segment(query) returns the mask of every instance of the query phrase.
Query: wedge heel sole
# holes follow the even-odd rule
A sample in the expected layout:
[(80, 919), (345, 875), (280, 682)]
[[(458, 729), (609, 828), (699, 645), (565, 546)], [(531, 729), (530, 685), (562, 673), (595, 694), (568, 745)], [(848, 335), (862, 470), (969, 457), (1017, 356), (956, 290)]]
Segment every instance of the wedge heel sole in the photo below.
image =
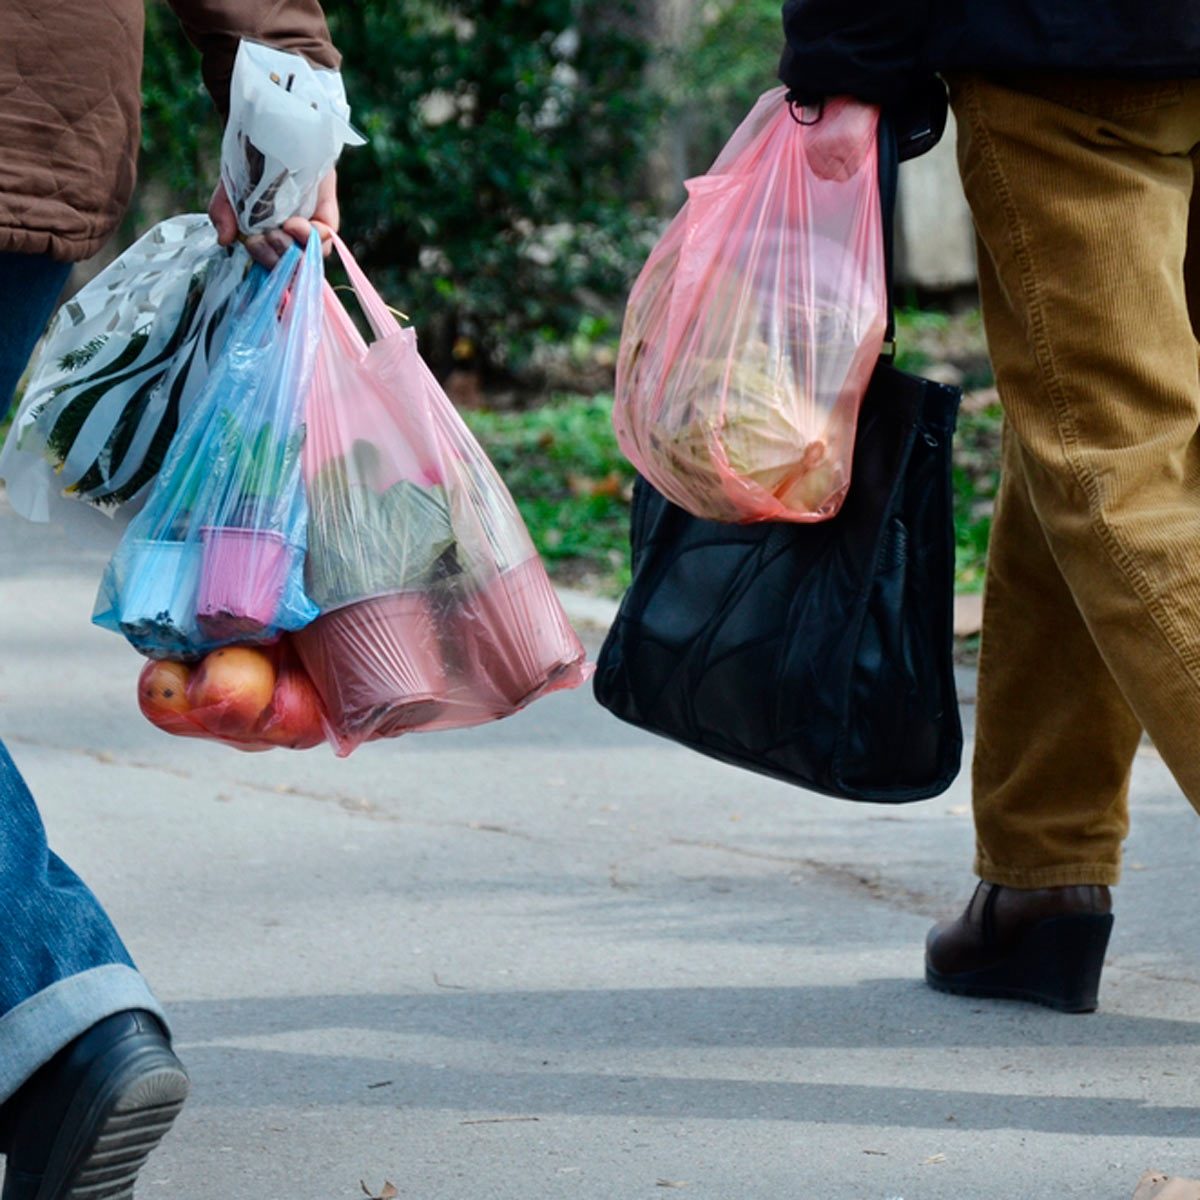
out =
[(1090, 914), (1047, 919), (1032, 928), (1011, 955), (983, 969), (946, 975), (926, 964), (926, 981), (934, 990), (973, 997), (1023, 1000), (1068, 1013), (1086, 1013), (1096, 1010), (1104, 958), (1113, 925), (1112, 914)]

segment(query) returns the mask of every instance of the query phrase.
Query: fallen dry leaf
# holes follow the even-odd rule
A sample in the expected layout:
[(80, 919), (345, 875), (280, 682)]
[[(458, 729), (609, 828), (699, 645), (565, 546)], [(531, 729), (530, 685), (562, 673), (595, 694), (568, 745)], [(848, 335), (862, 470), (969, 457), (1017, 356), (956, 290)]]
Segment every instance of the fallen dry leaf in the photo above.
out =
[(1133, 1200), (1200, 1200), (1200, 1181), (1168, 1176), (1160, 1172), (1148, 1171), (1142, 1177), (1134, 1194)]
[(623, 482), (620, 474), (615, 470), (600, 479), (585, 475), (571, 474), (567, 476), (568, 487), (576, 498), (602, 497), (615, 498), (621, 494)]
[(921, 1165), (933, 1165), (943, 1163), (946, 1161), (946, 1155), (943, 1153), (937, 1153), (923, 1160)]
[(399, 1193), (395, 1185), (390, 1182), (385, 1180), (382, 1190), (377, 1194), (367, 1187), (364, 1181), (360, 1180), (360, 1185), (364, 1194), (372, 1200), (395, 1200)]

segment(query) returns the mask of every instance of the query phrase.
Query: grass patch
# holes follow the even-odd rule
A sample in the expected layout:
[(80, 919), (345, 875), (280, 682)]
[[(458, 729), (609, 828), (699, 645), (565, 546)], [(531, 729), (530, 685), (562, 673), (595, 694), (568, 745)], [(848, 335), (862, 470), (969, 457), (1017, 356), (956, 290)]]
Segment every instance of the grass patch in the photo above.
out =
[(634, 470), (620, 453), (612, 427), (612, 397), (560, 396), (537, 408), (525, 411), (467, 411), (462, 414), (509, 487), (550, 572), (557, 581), (618, 596), (629, 584), (628, 521)]
[(999, 482), (1002, 412), (994, 392), (968, 393), (961, 409), (954, 443), (953, 470), (956, 546), (956, 587), (962, 591), (978, 591), (982, 589), (995, 499)]

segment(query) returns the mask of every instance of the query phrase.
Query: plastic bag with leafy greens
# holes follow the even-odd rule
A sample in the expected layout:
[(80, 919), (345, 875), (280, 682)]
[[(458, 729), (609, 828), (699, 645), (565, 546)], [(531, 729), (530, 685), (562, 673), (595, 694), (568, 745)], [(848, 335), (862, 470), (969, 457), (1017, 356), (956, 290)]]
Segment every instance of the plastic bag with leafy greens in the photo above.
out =
[(507, 716), (551, 691), (577, 686), (588, 676), (584, 650), (565, 617), (510, 494), (421, 358), (412, 329), (401, 328), (339, 239), (334, 240), (376, 339), (369, 347), (332, 290), (326, 287), (322, 339), (307, 407), (307, 434), (303, 457), (309, 508), (306, 585), (322, 613), (291, 640), (321, 700), (332, 740), (343, 755), (365, 741), (411, 732), (463, 727)]

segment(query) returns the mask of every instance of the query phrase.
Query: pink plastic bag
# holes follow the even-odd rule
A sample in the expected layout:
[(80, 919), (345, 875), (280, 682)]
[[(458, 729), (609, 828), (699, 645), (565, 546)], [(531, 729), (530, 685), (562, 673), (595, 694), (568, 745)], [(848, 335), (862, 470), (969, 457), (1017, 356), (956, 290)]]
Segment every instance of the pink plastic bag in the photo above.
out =
[(467, 726), (509, 715), (550, 691), (578, 686), (589, 676), (584, 649), (571, 628), (508, 491), (419, 355), (413, 330), (401, 328), (339, 239), (335, 242), (376, 339), (368, 348), (333, 291), (326, 287), (323, 336), (308, 404), (303, 464), (309, 511), (306, 587), (322, 614), (292, 640), (324, 704), (332, 740), (343, 755), (364, 741), (412, 732)]
[(629, 299), (618, 358), (614, 420), (621, 448), (643, 475), (667, 498), (697, 516), (727, 522), (824, 520), (837, 512), (848, 489), (858, 409), (882, 345), (886, 322), (886, 289), (875, 138), (879, 111), (846, 99), (832, 99), (813, 123), (787, 103), (783, 87), (763, 95), (706, 175), (687, 181), (688, 200), (648, 258)]

